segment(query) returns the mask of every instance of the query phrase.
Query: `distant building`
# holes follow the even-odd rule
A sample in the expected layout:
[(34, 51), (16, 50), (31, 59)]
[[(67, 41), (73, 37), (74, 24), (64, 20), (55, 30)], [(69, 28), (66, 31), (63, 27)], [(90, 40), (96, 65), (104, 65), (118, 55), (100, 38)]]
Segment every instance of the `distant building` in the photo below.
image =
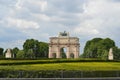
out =
[(5, 53), (5, 58), (13, 58), (13, 55), (10, 48), (6, 50), (8, 51)]

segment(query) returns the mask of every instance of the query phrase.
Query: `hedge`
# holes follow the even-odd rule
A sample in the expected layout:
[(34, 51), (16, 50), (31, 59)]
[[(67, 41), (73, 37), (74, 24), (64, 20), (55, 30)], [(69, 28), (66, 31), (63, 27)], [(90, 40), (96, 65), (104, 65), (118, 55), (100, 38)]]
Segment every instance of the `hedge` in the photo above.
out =
[(59, 70), (55, 71), (49, 71), (51, 70), (47, 71), (49, 70), (45, 71), (44, 70), (42, 71), (9, 71), (4, 70), (0, 71), (0, 78), (79, 78), (94, 77), (120, 77), (120, 71), (65, 71), (61, 70), (57, 71)]

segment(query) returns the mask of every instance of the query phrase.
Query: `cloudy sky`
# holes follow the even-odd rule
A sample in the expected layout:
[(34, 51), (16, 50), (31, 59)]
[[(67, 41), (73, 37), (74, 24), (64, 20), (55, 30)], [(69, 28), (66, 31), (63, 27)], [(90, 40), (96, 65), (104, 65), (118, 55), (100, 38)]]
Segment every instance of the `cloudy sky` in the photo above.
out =
[(0, 47), (5, 48), (12, 48), (17, 47), (21, 49), (24, 42), (27, 39), (33, 38), (38, 40), (41, 41), (49, 42), (49, 37), (54, 36), (58, 36), (58, 33), (61, 32), (65, 31), (69, 32), (71, 36), (75, 36), (80, 38), (81, 50), (82, 53), (83, 49), (83, 48), (86, 42), (87, 41), (93, 38), (97, 37), (106, 38), (108, 37), (114, 40), (117, 46), (120, 47), (120, 20), (120, 0), (0, 0)]

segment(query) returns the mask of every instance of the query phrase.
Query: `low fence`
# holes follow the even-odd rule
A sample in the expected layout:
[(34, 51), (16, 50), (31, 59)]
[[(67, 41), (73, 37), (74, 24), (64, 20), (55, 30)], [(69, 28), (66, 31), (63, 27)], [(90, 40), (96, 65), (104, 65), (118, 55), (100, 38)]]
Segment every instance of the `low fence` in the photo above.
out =
[(66, 71), (62, 70), (50, 71), (13, 71), (1, 70), (0, 73), (0, 78), (89, 78), (93, 77), (91, 78), (100, 77), (120, 77), (120, 71)]

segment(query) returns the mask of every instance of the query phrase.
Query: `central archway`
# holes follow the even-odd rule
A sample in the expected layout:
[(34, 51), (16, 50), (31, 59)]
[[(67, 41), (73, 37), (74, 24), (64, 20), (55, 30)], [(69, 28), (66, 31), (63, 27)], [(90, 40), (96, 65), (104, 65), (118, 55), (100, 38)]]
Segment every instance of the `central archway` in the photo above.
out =
[(60, 49), (60, 52), (61, 58), (68, 58), (66, 56), (67, 48), (63, 47)]

